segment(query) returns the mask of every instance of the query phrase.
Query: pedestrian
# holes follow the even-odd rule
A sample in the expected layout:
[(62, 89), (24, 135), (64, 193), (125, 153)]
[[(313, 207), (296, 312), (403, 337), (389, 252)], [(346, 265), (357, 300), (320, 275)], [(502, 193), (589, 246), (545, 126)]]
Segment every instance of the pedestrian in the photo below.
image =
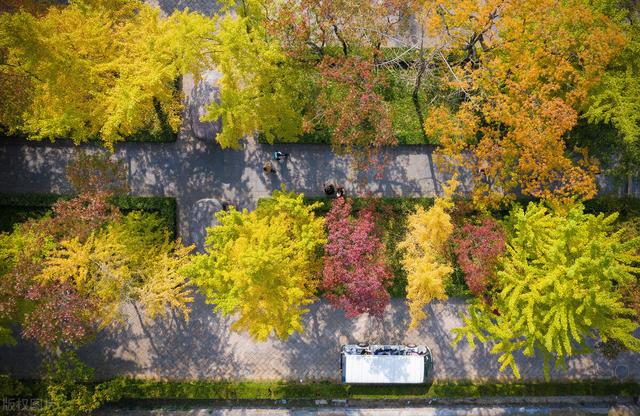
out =
[(330, 196), (334, 194), (335, 192), (335, 188), (333, 184), (329, 184), (324, 187), (324, 193), (328, 196)]
[(288, 153), (284, 153), (279, 151), (275, 151), (273, 154), (273, 160), (276, 161), (280, 162), (289, 158), (289, 154)]
[(343, 187), (341, 186), (339, 186), (336, 190), (336, 196), (337, 198), (344, 197), (345, 195), (345, 191)]
[(266, 162), (263, 167), (263, 171), (266, 173), (275, 173), (275, 170), (271, 162)]

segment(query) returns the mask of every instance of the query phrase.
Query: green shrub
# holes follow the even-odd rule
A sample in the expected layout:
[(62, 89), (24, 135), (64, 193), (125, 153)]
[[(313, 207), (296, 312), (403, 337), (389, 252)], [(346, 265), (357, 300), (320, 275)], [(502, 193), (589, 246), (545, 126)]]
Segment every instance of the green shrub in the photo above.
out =
[(169, 382), (146, 380), (126, 379), (122, 390), (124, 399), (287, 399), (304, 398), (308, 399), (369, 398), (453, 397), (508, 396), (533, 396), (588, 395), (593, 396), (612, 395), (631, 396), (640, 394), (640, 384), (632, 382), (622, 383), (603, 380), (577, 382), (527, 383), (483, 383), (461, 382), (436, 382), (432, 384), (398, 386), (348, 385), (325, 381), (304, 383), (288, 382), (219, 382), (205, 381)]
[[(39, 194), (0, 194), (0, 232), (11, 231), (16, 224), (32, 218), (36, 218), (51, 212), (50, 208), (59, 198), (71, 198), (67, 195)], [(176, 217), (177, 207), (175, 198), (150, 196), (148, 197), (123, 195), (112, 197), (113, 203), (126, 213), (136, 210), (155, 213), (161, 218), (174, 238), (176, 234)]]
[(80, 361), (73, 352), (67, 352), (58, 357), (47, 366), (47, 377), (44, 383), (46, 390), (44, 405), (37, 413), (43, 416), (76, 416), (88, 414), (99, 408), (102, 404), (119, 400), (122, 396), (126, 383), (125, 379), (117, 378), (101, 383), (90, 383), (93, 379), (93, 370)]

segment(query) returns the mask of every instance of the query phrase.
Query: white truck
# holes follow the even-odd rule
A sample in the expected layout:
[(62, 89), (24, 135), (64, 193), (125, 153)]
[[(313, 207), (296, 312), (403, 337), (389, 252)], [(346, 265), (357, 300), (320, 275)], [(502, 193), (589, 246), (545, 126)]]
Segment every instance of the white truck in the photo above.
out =
[(341, 346), (341, 360), (342, 382), (349, 384), (423, 384), (427, 382), (427, 378), (432, 367), (432, 357), (430, 349), (426, 346), (406, 345), (370, 345), (362, 343), (345, 345)]

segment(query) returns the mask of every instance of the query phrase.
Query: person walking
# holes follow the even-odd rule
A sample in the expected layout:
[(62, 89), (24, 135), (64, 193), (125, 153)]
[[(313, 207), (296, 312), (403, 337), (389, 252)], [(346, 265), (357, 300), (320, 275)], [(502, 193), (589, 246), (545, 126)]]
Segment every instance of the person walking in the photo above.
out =
[(273, 160), (276, 161), (280, 162), (288, 160), (289, 156), (289, 153), (284, 153), (279, 151), (275, 151), (273, 154)]

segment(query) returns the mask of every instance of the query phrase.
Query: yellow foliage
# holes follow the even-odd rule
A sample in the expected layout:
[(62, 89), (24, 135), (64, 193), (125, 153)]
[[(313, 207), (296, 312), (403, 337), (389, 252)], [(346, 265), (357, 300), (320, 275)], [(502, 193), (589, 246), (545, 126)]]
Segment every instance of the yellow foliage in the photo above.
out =
[(181, 98), (175, 87), (178, 76), (188, 72), (197, 72), (207, 63), (205, 52), (208, 35), (213, 31), (213, 19), (189, 11), (177, 12), (166, 18), (160, 16), (160, 9), (135, 0), (72, 0), (67, 6), (50, 8), (38, 16), (22, 11), (0, 14), (0, 47), (5, 65), (0, 65), (0, 85), (19, 79), (21, 88), (0, 92), (3, 101), (9, 98), (22, 104), (20, 108), (3, 104), (0, 108), (0, 119), (11, 132), (24, 132), (34, 139), (70, 138), (78, 143), (100, 137), (107, 146), (143, 130), (155, 134), (177, 131), (180, 124)]
[(147, 217), (134, 211), (118, 223), (111, 224), (104, 229), (93, 232), (83, 244), (77, 239), (62, 241), (57, 248), (47, 258), (43, 268), (37, 278), (42, 281), (69, 281), (78, 292), (94, 300), (100, 309), (101, 324), (103, 327), (120, 320), (123, 306), (129, 302), (139, 302), (143, 307), (146, 318), (152, 319), (158, 316), (166, 317), (170, 307), (179, 310), (188, 318), (190, 310), (188, 304), (193, 301), (183, 269), (189, 261), (188, 255), (194, 247), (185, 247), (179, 242), (170, 242), (164, 232), (157, 227), (158, 221), (156, 217)]
[(417, 207), (415, 212), (409, 216), (407, 222), (408, 228), (405, 240), (399, 243), (399, 248), (404, 249), (405, 253), (402, 260), (402, 264), (407, 274), (408, 283), (407, 294), (411, 319), (410, 328), (415, 328), (421, 320), (426, 317), (424, 307), (435, 299), (443, 300), (447, 299), (444, 283), (447, 277), (453, 272), (453, 268), (446, 256), (446, 248), (450, 237), (454, 229), (449, 212), (453, 206), (451, 197), (458, 184), (454, 178), (444, 189), (445, 196), (437, 199), (432, 207), (427, 212), (421, 207)]
[[(581, 157), (578, 161), (567, 150), (564, 135), (577, 124), (579, 112), (586, 106), (588, 93), (598, 82), (611, 60), (625, 43), (620, 29), (591, 2), (580, 0), (558, 1), (554, 0), (526, 1), (427, 0), (423, 2), (422, 18), (423, 24), (442, 52), (434, 54), (441, 58), (440, 84), (449, 88), (448, 93), (436, 98), (425, 119), (424, 130), (430, 135), (439, 139), (443, 146), (441, 162), (469, 168), (474, 177), (474, 200), (490, 205), (512, 198), (518, 187), (523, 194), (566, 203), (576, 196), (587, 199), (595, 196), (597, 164), (583, 152), (575, 152)], [(454, 100), (446, 98), (452, 96), (463, 98)]]
[(318, 205), (305, 205), (302, 194), (275, 191), (272, 199), (260, 204), (255, 211), (238, 211), (233, 208), (216, 214), (221, 225), (208, 229), (208, 253), (196, 257), (190, 270), (191, 279), (206, 296), (207, 302), (215, 305), (215, 310), (227, 314), (238, 314), (232, 328), (237, 331), (246, 331), (257, 340), (264, 340), (272, 334), (285, 339), (295, 332), (303, 332), (302, 315), (309, 310), (305, 307), (315, 299), (321, 263), (317, 251), (325, 241), (324, 219), (315, 216), (313, 210)]
[(194, 247), (185, 247), (178, 241), (169, 248), (162, 250), (157, 256), (150, 258), (144, 270), (146, 284), (135, 288), (134, 293), (136, 299), (144, 306), (145, 316), (149, 319), (154, 319), (158, 316), (165, 317), (171, 309), (179, 310), (188, 321), (190, 312), (189, 303), (193, 302), (192, 290), (187, 287), (187, 282), (183, 274), (183, 268), (189, 263), (189, 254)]

